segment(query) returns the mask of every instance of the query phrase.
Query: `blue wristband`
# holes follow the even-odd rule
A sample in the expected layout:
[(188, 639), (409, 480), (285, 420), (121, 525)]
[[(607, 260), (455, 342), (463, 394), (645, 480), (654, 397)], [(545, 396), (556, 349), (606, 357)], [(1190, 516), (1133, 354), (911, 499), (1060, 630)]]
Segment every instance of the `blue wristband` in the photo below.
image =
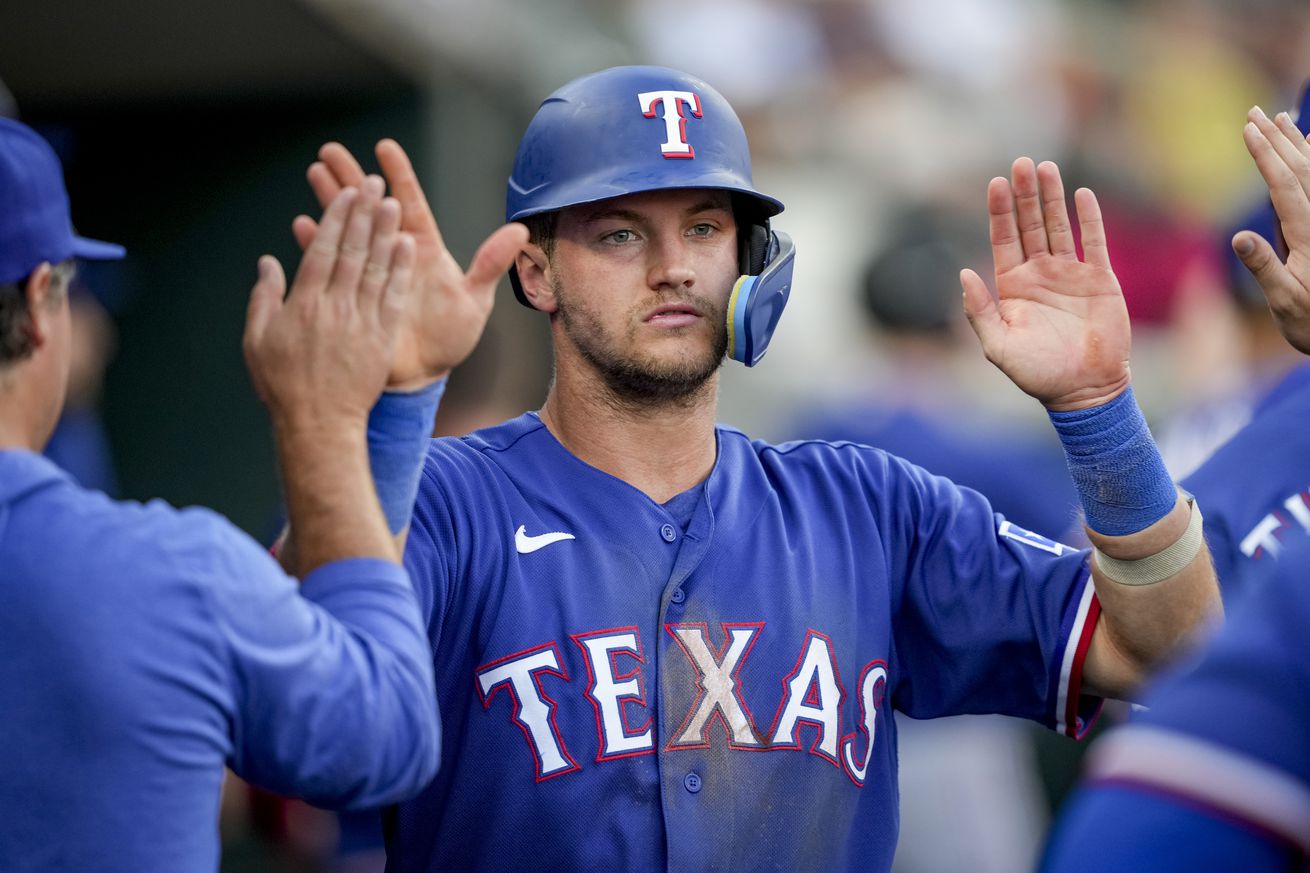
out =
[(421, 472), (434, 424), (435, 415), (447, 381), (443, 379), (431, 385), (410, 393), (384, 392), (370, 411), (367, 432), (370, 464), (378, 497), (392, 534), (398, 534), (409, 523), (416, 498)]
[(1176, 505), (1177, 493), (1130, 387), (1105, 405), (1069, 412), (1047, 412), (1064, 446), (1068, 468), (1083, 505), (1087, 526), (1100, 534), (1116, 536), (1137, 533), (1164, 517)]

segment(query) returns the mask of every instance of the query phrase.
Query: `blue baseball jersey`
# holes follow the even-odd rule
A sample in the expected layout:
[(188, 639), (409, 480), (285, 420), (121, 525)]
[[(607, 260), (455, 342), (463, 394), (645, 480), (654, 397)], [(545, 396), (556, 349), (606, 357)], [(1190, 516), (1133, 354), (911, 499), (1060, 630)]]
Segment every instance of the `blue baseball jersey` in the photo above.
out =
[(1288, 542), (1306, 537), (1310, 530), (1310, 435), (1305, 424), (1310, 415), (1310, 363), (1295, 368), (1259, 402), (1249, 423), (1180, 484), (1196, 496), (1203, 509), (1205, 534), (1226, 603), (1249, 588), (1248, 578), (1283, 549)]
[(431, 662), (409, 579), (399, 565), (370, 558), (326, 564), (297, 585), (259, 545), (212, 512), (118, 502), (79, 487), (51, 462), (31, 452), (0, 450), (0, 871), (215, 871), (219, 856), (217, 820), (225, 764), (253, 783), (329, 805), (376, 806), (413, 794), (428, 781), (437, 764), (438, 724), (432, 701)]
[(1140, 873), (1160, 871), (1283, 871), (1303, 868), (1310, 854), (1310, 746), (1305, 737), (1310, 718), (1310, 590), (1305, 573), (1310, 563), (1310, 538), (1291, 544), (1278, 560), (1265, 562), (1248, 594), (1242, 598), (1203, 655), (1160, 682), (1144, 698), (1150, 706), (1127, 727), (1106, 735), (1091, 752), (1090, 780), (1065, 813), (1043, 868), (1052, 872), (1086, 870), (1087, 857), (1096, 856), (1096, 869)]
[(965, 713), (1005, 713), (1078, 734), (1100, 703), (1079, 693), (1082, 663), (1099, 612), (1083, 554), (1008, 524), (979, 495), (869, 446), (815, 442), (769, 445), (719, 427), (715, 467), (682, 514), (572, 456), (531, 413), (466, 438), (435, 440), (425, 464), (406, 554), (432, 645), (443, 728), (443, 769), (422, 795), (387, 812), (389, 871), (568, 869), (889, 870), (898, 828), (894, 708), (918, 719)]
[(953, 418), (946, 413), (868, 403), (813, 413), (795, 427), (795, 436), (845, 440), (876, 446), (985, 495), (995, 510), (1016, 524), (1062, 540), (1069, 532), (1081, 534), (1080, 502), (1069, 475), (1063, 451), (1055, 433), (1049, 429), (1043, 438), (1018, 428), (989, 427), (971, 419)]

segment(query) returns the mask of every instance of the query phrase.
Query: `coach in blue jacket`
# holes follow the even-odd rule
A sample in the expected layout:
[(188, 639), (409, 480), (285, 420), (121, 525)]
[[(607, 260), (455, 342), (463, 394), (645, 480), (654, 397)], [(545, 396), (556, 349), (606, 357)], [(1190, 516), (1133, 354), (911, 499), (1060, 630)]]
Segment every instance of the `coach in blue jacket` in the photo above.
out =
[(400, 800), (424, 787), (437, 768), (439, 736), (431, 662), (414, 595), (373, 491), (364, 423), (387, 378), (414, 256), (413, 240), (399, 231), (399, 207), (372, 178), (336, 197), (285, 301), (282, 267), (265, 257), (251, 300), (244, 347), (252, 376), (273, 420), (304, 580), (298, 585), (254, 542), (213, 512), (117, 502), (80, 487), (39, 454), (61, 410), (71, 354), (67, 289), (76, 258), (118, 258), (123, 249), (73, 235), (60, 165), (48, 145), (29, 128), (0, 118), (0, 870), (214, 871), (218, 862), (217, 814), (225, 764), (253, 783), (329, 806), (365, 806)]

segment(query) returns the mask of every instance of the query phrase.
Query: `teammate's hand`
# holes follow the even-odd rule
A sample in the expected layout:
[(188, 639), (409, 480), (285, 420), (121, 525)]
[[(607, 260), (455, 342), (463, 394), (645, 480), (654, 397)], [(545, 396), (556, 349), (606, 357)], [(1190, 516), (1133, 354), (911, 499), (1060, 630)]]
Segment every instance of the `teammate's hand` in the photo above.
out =
[(1286, 264), (1280, 259), (1269, 242), (1253, 231), (1240, 231), (1232, 239), (1233, 249), (1259, 283), (1282, 333), (1292, 346), (1304, 353), (1310, 353), (1310, 193), (1310, 145), (1286, 112), (1279, 113), (1272, 122), (1258, 106), (1248, 113), (1249, 122), (1243, 132), (1243, 139), (1269, 189), (1271, 198), (1288, 250)]
[[(527, 241), (527, 229), (519, 223), (505, 225), (490, 235), (478, 249), (466, 274), (448, 250), (406, 153), (394, 140), (384, 139), (376, 147), (376, 156), (387, 181), (402, 210), (402, 228), (413, 236), (416, 244), (415, 293), (410, 310), (402, 326), (395, 363), (388, 379), (388, 388), (414, 389), (443, 377), (470, 355), (480, 338), (493, 305), (495, 288)], [(328, 143), (320, 149), (319, 160), (309, 167), (307, 178), (321, 205), (326, 207), (343, 187), (359, 185), (365, 173), (350, 152), (339, 143)], [(320, 228), (304, 214), (293, 221), (293, 232), (302, 249), (308, 247)]]
[(268, 406), (276, 427), (332, 428), (347, 420), (362, 427), (392, 368), (399, 334), (412, 288), (416, 249), (412, 237), (400, 231), (400, 204), (392, 198), (383, 199), (384, 181), (375, 176), (361, 180), (360, 189), (346, 187), (333, 196), (314, 239), (305, 251), (289, 295), (281, 265), (270, 255), (259, 259), (260, 276), (251, 293), (243, 343), (246, 360), (258, 395)]
[(1049, 161), (1035, 167), (1031, 158), (1016, 159), (1012, 169), (1013, 184), (1000, 177), (990, 180), (987, 195), (997, 294), (994, 298), (982, 278), (971, 269), (961, 271), (965, 311), (987, 357), (1024, 391), (1055, 411), (1081, 409), (1108, 402), (1129, 386), (1130, 321), (1118, 281), (1111, 270), (1099, 206), (1093, 193), (1084, 187), (1075, 193), (1084, 259), (1078, 260), (1058, 166)]

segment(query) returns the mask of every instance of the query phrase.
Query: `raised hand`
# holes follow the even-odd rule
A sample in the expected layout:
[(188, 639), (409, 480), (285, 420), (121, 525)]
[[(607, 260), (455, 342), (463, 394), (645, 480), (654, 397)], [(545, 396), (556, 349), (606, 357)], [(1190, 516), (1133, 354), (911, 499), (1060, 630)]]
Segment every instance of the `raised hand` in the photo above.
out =
[[(466, 273), (446, 248), (435, 219), (405, 151), (394, 140), (383, 139), (375, 149), (383, 173), (401, 208), (401, 228), (413, 236), (416, 248), (415, 293), (408, 313), (401, 326), (399, 343), (387, 386), (396, 389), (414, 389), (443, 377), (469, 356), (480, 338), (492, 308), (496, 286), (528, 239), (525, 226), (515, 223), (500, 227), (480, 245)], [(365, 177), (362, 168), (346, 148), (338, 143), (327, 143), (319, 152), (320, 160), (311, 165), (306, 176), (321, 205), (326, 208), (345, 186), (357, 186)], [(309, 247), (321, 229), (310, 217), (301, 215), (293, 223), (293, 232), (302, 249)]]
[(1232, 240), (1233, 249), (1259, 283), (1281, 331), (1290, 344), (1303, 353), (1310, 353), (1310, 145), (1287, 113), (1279, 113), (1273, 121), (1257, 106), (1248, 113), (1249, 121), (1243, 132), (1243, 139), (1269, 189), (1270, 195), (1288, 252), (1285, 264), (1275, 252), (1269, 241), (1251, 231), (1240, 231)]
[(1058, 167), (1050, 161), (1035, 167), (1030, 158), (1019, 158), (1012, 167), (1012, 183), (1001, 177), (992, 179), (986, 191), (997, 294), (994, 298), (978, 273), (968, 269), (961, 272), (965, 311), (987, 355), (1018, 387), (1054, 411), (1068, 411), (1106, 403), (1129, 385), (1130, 323), (1119, 284), (1111, 269), (1099, 206), (1093, 193), (1084, 187), (1075, 193), (1084, 258), (1078, 259)]
[(250, 297), (243, 347), (258, 396), (268, 405), (275, 425), (333, 428), (344, 422), (360, 424), (360, 437), (370, 409), (383, 389), (393, 365), (398, 339), (412, 291), (415, 251), (414, 239), (400, 230), (401, 205), (392, 198), (383, 199), (384, 181), (375, 176), (361, 179), (361, 188), (345, 187), (333, 196), (310, 245), (306, 248), (289, 295), (285, 295), (286, 280), (278, 260), (268, 255), (259, 260), (260, 275)]

